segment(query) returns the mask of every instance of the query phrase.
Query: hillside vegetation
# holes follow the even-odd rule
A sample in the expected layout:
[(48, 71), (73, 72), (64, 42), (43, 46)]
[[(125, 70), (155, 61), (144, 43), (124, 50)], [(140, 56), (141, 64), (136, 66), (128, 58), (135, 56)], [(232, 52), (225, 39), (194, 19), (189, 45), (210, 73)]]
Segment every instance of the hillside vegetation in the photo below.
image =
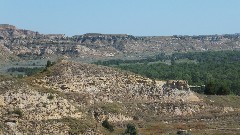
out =
[(133, 73), (124, 71), (114, 68), (89, 64), (83, 64), (62, 60), (54, 64), (50, 62), (43, 71), (33, 75), (21, 78), (15, 78), (0, 76), (0, 134), (14, 134), (18, 133), (37, 134), (98, 134), (121, 134), (125, 133), (154, 134), (175, 134), (180, 130), (188, 130), (195, 134), (199, 134), (203, 133), (210, 134), (215, 134), (222, 130), (226, 133), (231, 134), (239, 131), (239, 105), (236, 103), (240, 100), (238, 96), (208, 96), (200, 95), (186, 89), (179, 89), (168, 84), (166, 82), (147, 78)]
[[(162, 54), (147, 58), (148, 59), (127, 61), (121, 60), (102, 61), (95, 62), (98, 64), (117, 67), (118, 68), (136, 73), (153, 79), (168, 80), (187, 80), (190, 85), (207, 85), (211, 83), (213, 86), (213, 94), (217, 94), (217, 92), (222, 86), (224, 89), (231, 90), (232, 93), (236, 94), (240, 94), (240, 51), (216, 51), (214, 52), (198, 52), (180, 53), (176, 53), (169, 55)], [(198, 92), (204, 92), (204, 89), (203, 89)]]

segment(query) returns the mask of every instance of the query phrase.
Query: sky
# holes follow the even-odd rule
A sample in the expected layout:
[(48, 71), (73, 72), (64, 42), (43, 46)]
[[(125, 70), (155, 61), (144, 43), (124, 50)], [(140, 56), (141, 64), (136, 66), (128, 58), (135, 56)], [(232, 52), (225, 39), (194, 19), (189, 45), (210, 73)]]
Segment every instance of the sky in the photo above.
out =
[(138, 36), (158, 36), (181, 35), (199, 35), (222, 34), (229, 34), (240, 33), (240, 0), (0, 0), (0, 24), (10, 24), (22, 29), (37, 31), (43, 34), (65, 34), (69, 36), (78, 35), (88, 33), (122, 34), (128, 34)]

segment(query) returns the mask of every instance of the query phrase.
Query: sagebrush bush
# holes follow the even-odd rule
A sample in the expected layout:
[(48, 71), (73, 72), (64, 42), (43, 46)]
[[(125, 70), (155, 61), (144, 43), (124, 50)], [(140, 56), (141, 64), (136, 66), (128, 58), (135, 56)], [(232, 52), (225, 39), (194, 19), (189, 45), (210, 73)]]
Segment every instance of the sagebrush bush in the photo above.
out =
[(102, 122), (102, 126), (112, 132), (113, 131), (114, 131), (113, 125), (110, 124), (107, 119)]

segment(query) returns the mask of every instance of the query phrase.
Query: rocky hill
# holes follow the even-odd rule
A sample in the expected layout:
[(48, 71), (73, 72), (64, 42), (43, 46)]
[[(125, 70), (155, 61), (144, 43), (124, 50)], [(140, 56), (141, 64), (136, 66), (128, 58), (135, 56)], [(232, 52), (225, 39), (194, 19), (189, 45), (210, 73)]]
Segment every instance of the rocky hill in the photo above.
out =
[(197, 51), (222, 50), (240, 50), (240, 34), (218, 35), (187, 36), (140, 36), (135, 36), (123, 34), (105, 34), (91, 33), (69, 37), (62, 34), (50, 34), (46, 35), (36, 32), (27, 30), (19, 29), (11, 25), (6, 24), (4, 25), (0, 25), (0, 44), (6, 48), (13, 54), (23, 59), (36, 59), (53, 58), (61, 56), (67, 57), (76, 60), (91, 60), (111, 58), (120, 58), (131, 59), (133, 58), (138, 59), (153, 54), (162, 52), (166, 53), (181, 52)]
[[(30, 134), (118, 134), (124, 132), (127, 123), (131, 122), (136, 123), (140, 131), (144, 134), (143, 130), (147, 130), (149, 124), (159, 122), (171, 122), (176, 123), (185, 120), (190, 122), (209, 121), (210, 118), (212, 121), (218, 121), (223, 119), (235, 117), (236, 121), (239, 109), (235, 106), (231, 106), (217, 105), (212, 102), (209, 102), (202, 97), (193, 92), (187, 87), (179, 87), (181, 81), (177, 84), (157, 80), (153, 80), (131, 73), (112, 68), (87, 64), (83, 64), (67, 61), (61, 61), (37, 75), (20, 79), (1, 76), (0, 81), (0, 134)], [(115, 129), (112, 133), (103, 128), (101, 124), (106, 119), (113, 125)]]

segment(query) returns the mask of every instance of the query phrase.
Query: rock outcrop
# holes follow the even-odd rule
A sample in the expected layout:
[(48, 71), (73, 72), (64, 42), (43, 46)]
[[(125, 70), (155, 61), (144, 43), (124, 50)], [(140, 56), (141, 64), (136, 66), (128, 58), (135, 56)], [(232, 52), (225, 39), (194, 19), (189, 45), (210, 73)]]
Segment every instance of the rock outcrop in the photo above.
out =
[(0, 107), (1, 107), (5, 106), (4, 97), (2, 96), (0, 96)]
[(57, 91), (62, 92), (73, 92), (82, 93), (90, 96), (93, 101), (87, 101), (85, 102), (93, 103), (102, 101), (107, 102), (145, 101), (170, 101), (172, 100), (177, 102), (184, 99), (187, 102), (192, 100), (187, 99), (191, 93), (193, 97), (192, 92), (185, 90), (181, 91), (177, 89), (175, 90), (171, 87), (166, 86), (164, 81), (156, 81), (134, 74), (107, 67), (99, 66), (88, 64), (82, 64), (71, 62), (64, 61), (51, 68), (52, 71), (51, 75), (46, 76), (43, 78), (35, 80), (34, 83), (38, 84), (39, 86), (48, 88), (52, 88)]

